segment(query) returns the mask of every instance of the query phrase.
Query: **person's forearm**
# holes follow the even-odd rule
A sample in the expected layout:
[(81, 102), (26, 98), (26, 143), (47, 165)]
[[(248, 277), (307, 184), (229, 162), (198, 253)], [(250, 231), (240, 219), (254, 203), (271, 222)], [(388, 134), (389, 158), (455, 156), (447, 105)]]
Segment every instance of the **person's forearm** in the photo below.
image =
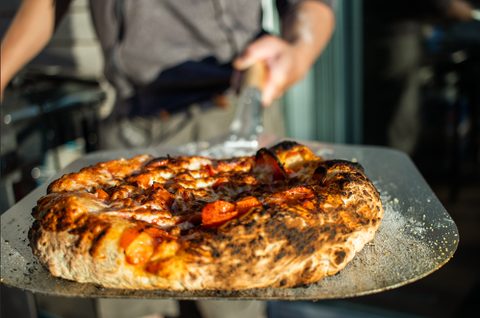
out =
[(298, 62), (303, 69), (308, 70), (318, 57), (328, 43), (334, 30), (335, 22), (335, 17), (332, 9), (323, 3), (315, 1), (304, 1), (282, 17), (282, 38), (294, 46), (295, 49), (301, 57)]
[(464, 22), (469, 21), (473, 19), (473, 6), (469, 3), (467, 1), (459, 0), (453, 0), (448, 3), (448, 6), (444, 9), (444, 14), (447, 18), (451, 18), (460, 21)]
[(42, 48), (48, 43), (53, 33), (55, 18), (55, 0), (24, 0), (20, 8), (3, 39), (1, 45), (1, 77), (0, 82), (2, 95), (4, 89), (13, 76), (27, 63), (35, 56), (39, 53)]
[(270, 35), (264, 35), (250, 44), (241, 55), (233, 61), (233, 66), (239, 70), (244, 70), (259, 62), (266, 63), (268, 74), (262, 93), (262, 103), (266, 106), (270, 105), (274, 99), (281, 97), (291, 86), (302, 79), (308, 72), (311, 67), (327, 44), (333, 32), (335, 20), (333, 11), (325, 3), (310, 1), (305, 1), (296, 6), (290, 11), (282, 14), (282, 38)]

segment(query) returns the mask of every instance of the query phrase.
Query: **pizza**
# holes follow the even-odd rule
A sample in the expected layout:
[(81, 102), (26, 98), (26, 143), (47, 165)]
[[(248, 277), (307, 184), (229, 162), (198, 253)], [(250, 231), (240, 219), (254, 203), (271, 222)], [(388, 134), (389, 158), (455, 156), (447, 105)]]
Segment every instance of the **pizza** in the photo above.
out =
[(375, 234), (380, 224), (383, 212), (379, 194), (359, 164), (343, 160), (325, 160), (315, 155), (307, 147), (292, 141), (285, 141), (268, 149), (263, 147), (253, 156), (217, 160), (199, 156), (155, 157), (146, 155), (100, 163), (63, 176), (49, 185), (46, 195), (39, 199), (32, 211), (35, 220), (29, 232), (30, 245), (34, 253), (45, 267), (55, 276), (84, 283), (93, 283), (109, 288), (188, 290), (235, 290), (270, 287), (281, 288), (294, 287), (314, 283), (343, 269)]

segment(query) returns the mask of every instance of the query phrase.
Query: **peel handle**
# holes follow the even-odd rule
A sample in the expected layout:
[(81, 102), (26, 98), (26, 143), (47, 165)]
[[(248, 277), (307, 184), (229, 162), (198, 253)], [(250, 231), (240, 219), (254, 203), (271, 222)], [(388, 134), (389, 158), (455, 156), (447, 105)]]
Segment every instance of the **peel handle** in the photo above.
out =
[(249, 68), (244, 72), (241, 84), (241, 89), (246, 87), (251, 86), (258, 88), (262, 93), (267, 81), (268, 71), (267, 67), (264, 61), (258, 61)]

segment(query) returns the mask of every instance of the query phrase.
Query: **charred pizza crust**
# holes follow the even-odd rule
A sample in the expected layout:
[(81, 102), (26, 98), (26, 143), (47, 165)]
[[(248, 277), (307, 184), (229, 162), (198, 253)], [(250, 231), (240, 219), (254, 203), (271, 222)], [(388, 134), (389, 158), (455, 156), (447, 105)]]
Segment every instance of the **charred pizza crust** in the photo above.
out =
[(316, 156), (305, 146), (287, 140), (269, 149), (261, 149), (252, 157), (212, 160), (200, 157), (175, 157), (157, 158), (147, 155), (101, 163), (62, 177), (49, 186), (47, 195), (41, 198), (32, 213), (36, 220), (29, 233), (30, 244), (34, 253), (53, 275), (80, 282), (89, 282), (112, 288), (146, 289), (197, 290), (201, 289), (232, 290), (267, 287), (295, 287), (316, 282), (343, 269), (375, 234), (383, 214), (379, 193), (365, 175), (361, 165), (342, 160), (325, 160)]

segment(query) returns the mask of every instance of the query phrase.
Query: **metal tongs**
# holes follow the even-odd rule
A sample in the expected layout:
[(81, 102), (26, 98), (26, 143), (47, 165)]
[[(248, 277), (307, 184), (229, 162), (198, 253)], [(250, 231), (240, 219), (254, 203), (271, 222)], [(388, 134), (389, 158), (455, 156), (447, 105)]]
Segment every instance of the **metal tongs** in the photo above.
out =
[(258, 148), (259, 143), (258, 140), (259, 134), (263, 132), (263, 107), (261, 100), (263, 87), (266, 82), (267, 70), (266, 65), (262, 62), (258, 62), (243, 73), (242, 82), (235, 116), (229, 128), (229, 134), (227, 138), (212, 145), (208, 142), (202, 141), (185, 145), (181, 147), (181, 151), (189, 155), (197, 155), (220, 159), (221, 158), (247, 156), (252, 155)]

